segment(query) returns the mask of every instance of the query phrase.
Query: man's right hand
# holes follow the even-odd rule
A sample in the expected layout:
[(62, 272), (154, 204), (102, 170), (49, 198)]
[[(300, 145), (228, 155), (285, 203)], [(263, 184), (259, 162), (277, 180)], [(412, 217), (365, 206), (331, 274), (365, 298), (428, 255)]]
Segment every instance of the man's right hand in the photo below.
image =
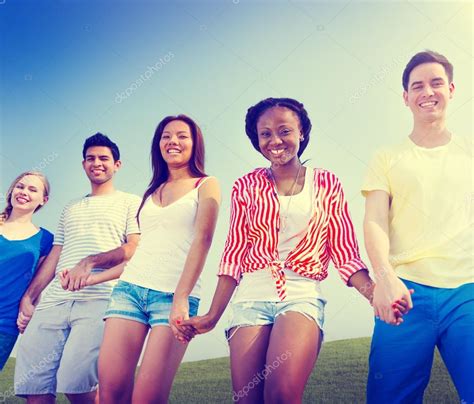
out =
[(20, 334), (24, 332), (33, 315), (36, 306), (32, 303), (30, 298), (28, 296), (24, 296), (20, 302), (18, 318), (17, 319), (17, 324)]
[[(373, 304), (375, 316), (388, 324), (397, 325), (401, 324), (403, 321), (402, 315), (406, 315), (413, 306), (411, 295), (414, 290), (408, 290), (404, 283), (397, 277), (393, 271), (385, 271), (378, 276), (374, 291)], [(396, 302), (404, 302), (405, 310), (403, 314), (394, 309), (394, 303), (396, 306)]]

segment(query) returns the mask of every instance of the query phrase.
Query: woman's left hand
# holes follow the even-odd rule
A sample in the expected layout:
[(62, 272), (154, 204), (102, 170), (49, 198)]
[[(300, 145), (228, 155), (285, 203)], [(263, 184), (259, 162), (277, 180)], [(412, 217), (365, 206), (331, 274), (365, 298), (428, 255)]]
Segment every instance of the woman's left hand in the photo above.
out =
[(193, 328), (188, 326), (183, 326), (181, 323), (185, 320), (189, 320), (189, 303), (187, 298), (178, 298), (175, 296), (173, 300), (173, 303), (169, 319), (170, 326), (173, 333), (177, 340), (183, 343), (188, 343), (195, 335)]

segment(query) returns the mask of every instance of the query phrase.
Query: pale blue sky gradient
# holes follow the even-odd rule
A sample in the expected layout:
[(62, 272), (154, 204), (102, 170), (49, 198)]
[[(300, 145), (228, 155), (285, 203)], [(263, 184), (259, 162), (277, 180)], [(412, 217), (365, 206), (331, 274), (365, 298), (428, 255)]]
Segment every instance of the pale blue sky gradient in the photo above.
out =
[[(88, 181), (81, 168), (81, 150), (85, 138), (98, 131), (105, 133), (120, 145), (123, 166), (116, 178), (117, 188), (141, 195), (150, 179), (149, 152), (152, 136), (157, 123), (166, 115), (184, 113), (193, 117), (202, 127), (206, 142), (207, 172), (219, 178), (222, 187), (223, 202), (214, 243), (204, 271), (201, 314), (208, 308), (217, 279), (215, 275), (228, 228), (230, 187), (237, 177), (266, 162), (252, 147), (245, 134), (244, 119), (247, 108), (267, 96), (296, 98), (305, 104), (313, 123), (312, 139), (303, 157), (311, 159), (310, 164), (331, 170), (339, 176), (345, 188), (364, 259), (362, 225), (364, 201), (358, 191), (370, 157), (379, 145), (401, 141), (411, 130), (411, 114), (402, 102), (401, 73), (410, 56), (428, 47), (444, 54), (454, 63), (456, 93), (449, 110), (449, 126), (454, 133), (472, 137), (472, 4), (468, 2), (383, 2), (250, 1), (240, 0), (206, 1), (23, 1), (5, 0), (0, 2), (1, 100), (0, 192), (5, 192), (10, 182), (19, 172), (36, 167), (42, 168), (52, 183), (51, 202), (34, 217), (36, 223), (54, 231), (62, 207), (71, 199), (89, 192)], [(373, 322), (370, 307), (357, 293), (343, 285), (333, 267), (329, 278), (321, 284), (328, 301), (326, 315), (326, 340), (370, 335)], [(190, 360), (227, 355), (228, 351), (222, 331), (228, 318), (226, 314), (215, 331), (192, 342), (185, 358)]]

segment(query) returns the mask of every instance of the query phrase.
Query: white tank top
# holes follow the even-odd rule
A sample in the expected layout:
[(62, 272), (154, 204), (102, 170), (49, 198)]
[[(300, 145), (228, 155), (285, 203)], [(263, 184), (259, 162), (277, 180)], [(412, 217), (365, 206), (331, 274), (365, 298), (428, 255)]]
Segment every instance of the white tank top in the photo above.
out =
[[(120, 278), (122, 280), (146, 288), (164, 292), (174, 293), (184, 268), (186, 259), (195, 235), (194, 228), (198, 204), (198, 188), (210, 177), (206, 177), (196, 187), (168, 206), (161, 207), (154, 203), (151, 196), (147, 198), (140, 213), (140, 223), (141, 237), (135, 253), (126, 266)], [(199, 298), (201, 287), (201, 279), (199, 278), (190, 295)]]
[[(306, 233), (311, 216), (313, 192), (313, 170), (307, 166), (306, 170), (304, 186), (301, 192), (291, 197), (278, 195), (280, 206), (280, 219), (282, 224), (284, 222), (284, 232), (279, 233), (278, 251), (280, 260), (285, 260), (288, 255), (297, 245)], [(248, 301), (261, 301), (276, 302), (280, 301), (277, 293), (275, 281), (272, 277), (270, 269), (267, 268), (248, 273), (244, 273), (232, 300), (233, 304)], [(320, 289), (319, 281), (304, 277), (288, 269), (284, 269), (287, 285), (287, 297), (284, 301), (289, 301), (304, 298), (325, 300)]]

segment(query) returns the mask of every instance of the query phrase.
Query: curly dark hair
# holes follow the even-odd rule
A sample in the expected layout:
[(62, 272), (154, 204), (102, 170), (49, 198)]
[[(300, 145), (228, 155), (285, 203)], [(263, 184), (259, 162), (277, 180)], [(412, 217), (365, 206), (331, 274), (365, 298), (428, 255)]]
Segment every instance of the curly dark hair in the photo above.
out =
[(266, 98), (248, 109), (245, 120), (245, 127), (246, 133), (255, 149), (260, 152), (257, 129), (257, 124), (258, 120), (263, 113), (269, 109), (275, 107), (282, 107), (290, 109), (297, 115), (300, 122), (301, 129), (303, 136), (298, 152), (298, 157), (300, 157), (306, 148), (309, 142), (312, 125), (303, 104), (294, 99), (288, 98)]

